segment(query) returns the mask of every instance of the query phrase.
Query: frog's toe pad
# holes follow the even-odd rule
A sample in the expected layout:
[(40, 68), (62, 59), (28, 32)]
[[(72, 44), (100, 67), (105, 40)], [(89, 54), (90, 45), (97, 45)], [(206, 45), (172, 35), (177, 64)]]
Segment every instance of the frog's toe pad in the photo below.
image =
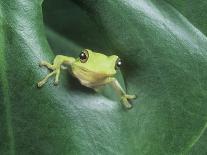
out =
[(43, 81), (41, 81), (37, 83), (38, 88), (39, 87), (42, 87), (43, 86), (45, 82)]
[(58, 85), (59, 81), (55, 81), (54, 84), (56, 87)]
[(133, 107), (132, 106), (129, 102), (127, 97), (126, 96), (125, 94), (121, 99), (122, 102), (125, 107), (125, 108), (129, 109)]
[(125, 106), (127, 109), (131, 109), (133, 107), (132, 104), (128, 103), (129, 104), (125, 104)]

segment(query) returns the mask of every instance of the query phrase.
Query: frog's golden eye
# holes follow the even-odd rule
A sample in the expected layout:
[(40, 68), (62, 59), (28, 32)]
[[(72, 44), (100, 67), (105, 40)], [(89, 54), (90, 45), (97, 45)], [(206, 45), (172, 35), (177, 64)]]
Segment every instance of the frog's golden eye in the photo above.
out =
[(120, 68), (122, 64), (122, 61), (119, 57), (116, 61), (116, 64), (115, 69), (116, 69)]
[(79, 57), (81, 62), (83, 63), (87, 62), (89, 55), (87, 50), (84, 50), (84, 51), (80, 53)]

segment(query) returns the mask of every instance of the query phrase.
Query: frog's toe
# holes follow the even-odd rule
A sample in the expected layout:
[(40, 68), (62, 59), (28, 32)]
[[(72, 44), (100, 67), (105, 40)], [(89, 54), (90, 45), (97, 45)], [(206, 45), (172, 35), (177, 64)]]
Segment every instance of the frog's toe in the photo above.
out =
[(56, 87), (59, 83), (60, 82), (55, 80), (54, 83), (54, 84)]
[(134, 99), (138, 96), (134, 95), (129, 95), (127, 94), (124, 96), (128, 99)]
[(129, 102), (127, 97), (126, 96), (125, 94), (121, 99), (122, 102), (125, 108), (129, 109), (133, 107), (132, 106)]
[(39, 87), (42, 87), (43, 86), (45, 82), (43, 81), (41, 81), (37, 83), (38, 88)]
[(44, 65), (43, 61), (40, 61), (39, 63), (39, 67), (45, 66)]
[(133, 107), (132, 104), (128, 103), (130, 104), (126, 104), (125, 106), (127, 109), (131, 109)]

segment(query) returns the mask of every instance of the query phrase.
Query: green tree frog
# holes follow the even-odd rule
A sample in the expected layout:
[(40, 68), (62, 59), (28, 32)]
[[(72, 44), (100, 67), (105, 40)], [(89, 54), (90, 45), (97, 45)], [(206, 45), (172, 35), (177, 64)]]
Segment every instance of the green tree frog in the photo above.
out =
[(117, 80), (114, 76), (121, 65), (122, 63), (121, 59), (117, 56), (116, 55), (108, 56), (105, 55), (100, 53), (94, 52), (93, 51), (88, 49), (84, 49), (80, 54), (78, 58), (75, 58), (61, 55), (57, 55), (54, 60), (52, 65), (49, 63), (45, 61), (40, 61), (40, 66), (44, 66), (53, 71), (47, 75), (44, 79), (39, 82), (38, 83), (38, 88), (42, 86), (47, 82), (48, 78), (54, 75), (55, 75), (55, 79), (54, 84), (57, 85), (59, 80), (60, 71), (62, 67), (62, 65), (70, 66), (71, 68), (72, 75), (78, 79), (82, 85), (93, 89), (96, 91), (98, 91), (100, 87), (107, 84), (111, 84), (119, 96), (123, 104), (126, 108), (130, 108), (133, 106), (127, 101), (136, 98), (136, 96), (134, 95), (128, 95), (123, 89)]

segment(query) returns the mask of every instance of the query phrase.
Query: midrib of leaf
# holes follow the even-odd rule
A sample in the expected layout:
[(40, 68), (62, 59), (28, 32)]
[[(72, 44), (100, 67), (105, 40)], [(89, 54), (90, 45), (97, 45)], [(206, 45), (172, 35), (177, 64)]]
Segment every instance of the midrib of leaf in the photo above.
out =
[[(195, 136), (189, 144), (188, 147), (185, 148), (181, 154), (181, 155), (186, 154), (193, 148), (200, 139), (202, 135), (203, 135), (207, 128), (207, 120), (204, 125), (201, 129), (199, 133)], [(186, 20), (187, 21), (191, 24), (193, 25), (191, 26), (198, 30), (199, 33), (203, 35), (203, 38), (207, 39), (206, 35), (198, 29), (197, 28), (194, 24), (191, 23), (191, 21), (189, 21), (187, 17), (186, 17), (179, 11), (173, 6), (167, 2), (164, 1), (164, 3), (165, 3), (170, 7), (178, 12), (181, 16), (185, 18)], [(201, 83), (197, 80), (199, 84)]]
[[(193, 140), (189, 143), (188, 147), (185, 148), (181, 154), (184, 155), (182, 154), (187, 154), (191, 149), (192, 148), (193, 148), (195, 144), (199, 141), (202, 135), (203, 135), (207, 128), (207, 120), (204, 125), (201, 129), (199, 133), (193, 138), (191, 139)], [(170, 4), (166, 2), (165, 2), (168, 6), (177, 11), (180, 15), (186, 19), (186, 21), (187, 21), (191, 24), (192, 24), (192, 28), (193, 26), (196, 30), (197, 29), (184, 15), (176, 9)], [(199, 30), (197, 30), (197, 31), (201, 33), (200, 34), (204, 35), (202, 37), (206, 39), (207, 39), (206, 35)], [(201, 83), (197, 80), (199, 84)]]
[(207, 128), (207, 121), (204, 126), (201, 130), (200, 132), (193, 140), (190, 144), (189, 147), (186, 148), (183, 154), (185, 154), (191, 150), (191, 147), (192, 149), (194, 145), (199, 141), (201, 137), (204, 133)]
[(3, 19), (3, 12), (1, 8), (1, 3), (0, 5), (0, 35), (1, 33), (0, 40), (0, 76), (1, 84), (3, 92), (3, 103), (2, 103), (5, 107), (6, 121), (8, 138), (9, 140), (9, 147), (10, 153), (11, 155), (15, 155), (15, 145), (14, 134), (12, 124), (11, 109), (11, 105), (9, 95), (9, 87), (6, 70), (7, 70), (5, 58), (5, 45), (4, 47), (5, 41), (5, 36), (4, 29), (3, 24), (4, 26)]

